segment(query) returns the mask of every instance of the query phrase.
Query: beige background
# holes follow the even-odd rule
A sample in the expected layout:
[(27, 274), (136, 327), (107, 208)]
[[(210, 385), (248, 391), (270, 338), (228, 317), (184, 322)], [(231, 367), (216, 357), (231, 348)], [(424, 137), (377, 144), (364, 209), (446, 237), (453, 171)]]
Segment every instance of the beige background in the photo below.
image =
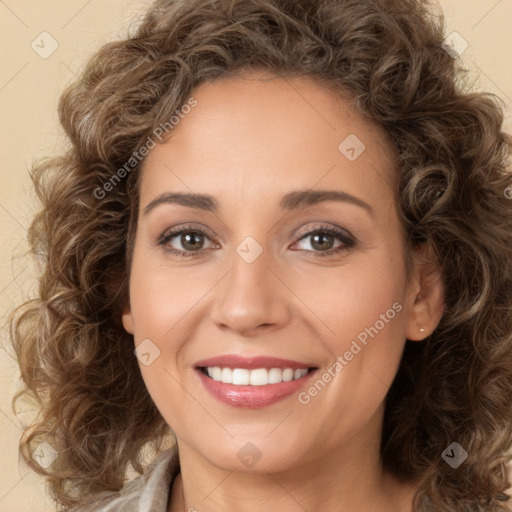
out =
[[(43, 483), (18, 463), (17, 445), (23, 423), (30, 417), (30, 410), (22, 411), (17, 418), (11, 410), (10, 399), (17, 386), (18, 374), (12, 358), (5, 323), (7, 311), (35, 286), (31, 261), (24, 256), (26, 231), (34, 206), (27, 170), (34, 158), (55, 151), (63, 141), (57, 120), (56, 107), (60, 92), (73, 79), (89, 55), (107, 41), (122, 37), (130, 21), (135, 21), (149, 0), (0, 0), (0, 42), (2, 50), (0, 65), (0, 114), (2, 119), (0, 137), (0, 321), (0, 337), (0, 512), (43, 512), (55, 510), (46, 495)], [(448, 21), (449, 32), (458, 31), (470, 45), (461, 58), (475, 79), (475, 87), (493, 92), (501, 96), (506, 104), (506, 130), (512, 133), (512, 32), (509, 27), (512, 16), (512, 0), (440, 0)], [(45, 60), (30, 46), (34, 39), (41, 53), (51, 48), (49, 39), (45, 39), (44, 48), (39, 35), (47, 31), (56, 41), (59, 47)]]

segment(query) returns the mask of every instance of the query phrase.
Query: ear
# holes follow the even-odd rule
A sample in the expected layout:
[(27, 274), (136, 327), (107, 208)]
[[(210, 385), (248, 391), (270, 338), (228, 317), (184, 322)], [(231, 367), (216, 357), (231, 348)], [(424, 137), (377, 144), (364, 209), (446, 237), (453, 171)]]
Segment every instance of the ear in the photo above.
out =
[(123, 307), (122, 318), (122, 323), (125, 330), (129, 333), (133, 335), (134, 333), (134, 327), (133, 316), (131, 311), (131, 307), (129, 305), (124, 308)]
[(414, 263), (413, 277), (411, 280), (408, 303), (409, 316), (407, 321), (406, 338), (412, 341), (421, 341), (430, 335), (438, 325), (443, 315), (445, 307), (444, 300), (444, 284), (442, 280), (441, 270), (429, 245), (425, 244), (413, 255)]

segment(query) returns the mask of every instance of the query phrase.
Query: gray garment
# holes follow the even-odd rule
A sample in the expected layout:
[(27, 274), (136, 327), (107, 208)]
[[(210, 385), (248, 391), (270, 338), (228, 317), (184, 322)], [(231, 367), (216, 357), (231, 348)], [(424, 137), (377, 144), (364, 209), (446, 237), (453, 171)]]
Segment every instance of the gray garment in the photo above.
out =
[(107, 491), (99, 494), (94, 502), (86, 506), (79, 506), (74, 508), (69, 512), (167, 512), (168, 505), (172, 483), (179, 472), (179, 463), (177, 445), (164, 451), (148, 466), (144, 474), (127, 483), (119, 492)]

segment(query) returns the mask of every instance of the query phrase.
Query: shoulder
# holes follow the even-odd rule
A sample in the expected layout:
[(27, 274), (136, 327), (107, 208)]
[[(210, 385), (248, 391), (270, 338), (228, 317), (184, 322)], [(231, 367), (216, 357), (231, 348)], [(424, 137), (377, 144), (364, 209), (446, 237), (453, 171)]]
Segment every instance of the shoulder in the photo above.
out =
[(67, 512), (140, 512), (144, 511), (159, 512), (166, 512), (169, 495), (172, 483), (179, 472), (179, 462), (177, 444), (171, 448), (164, 451), (148, 466), (143, 474), (128, 483), (119, 491), (106, 491), (98, 494), (94, 500), (86, 505), (73, 508)]

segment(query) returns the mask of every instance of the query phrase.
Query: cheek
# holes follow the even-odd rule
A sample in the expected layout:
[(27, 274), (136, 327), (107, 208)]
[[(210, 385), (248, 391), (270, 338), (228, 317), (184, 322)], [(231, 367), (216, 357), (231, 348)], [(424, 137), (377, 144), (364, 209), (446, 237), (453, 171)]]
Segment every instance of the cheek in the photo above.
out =
[(136, 246), (134, 254), (130, 279), (130, 300), (134, 324), (134, 338), (136, 347), (146, 346), (145, 353), (150, 353), (150, 365), (145, 357), (139, 358), (139, 365), (144, 382), (151, 397), (168, 424), (179, 429), (184, 417), (193, 418), (197, 422), (205, 421), (202, 416), (194, 417), (198, 412), (193, 396), (184, 391), (183, 377), (184, 361), (191, 359), (186, 357), (190, 336), (204, 318), (204, 300), (218, 281), (218, 274), (200, 265), (182, 268), (171, 265), (156, 264), (144, 249)]
[(398, 255), (387, 254), (383, 250), (364, 258), (355, 259), (344, 266), (322, 270), (326, 278), (319, 275), (315, 279), (301, 284), (296, 294), (305, 298), (305, 302), (311, 305), (320, 321), (327, 327), (333, 336), (329, 336), (331, 349), (337, 353), (360, 334), (376, 324), (379, 333), (388, 338), (393, 338), (392, 334), (404, 332), (403, 316), (397, 310), (403, 309), (406, 289), (405, 284), (405, 270)]
[[(351, 384), (357, 381), (364, 387), (379, 379), (387, 385), (391, 384), (397, 369), (406, 336), (405, 306), (406, 292), (405, 270), (400, 253), (392, 247), (382, 249), (336, 269), (329, 269), (329, 273), (325, 280), (315, 280), (316, 286), (296, 292), (306, 294), (308, 303), (313, 305), (315, 313), (325, 327), (320, 330), (327, 335), (320, 337), (328, 354), (335, 357), (342, 356), (348, 363), (344, 372), (347, 379), (349, 373)], [(372, 371), (378, 378), (372, 376)]]
[(179, 273), (167, 271), (150, 264), (148, 257), (144, 252), (144, 248), (136, 244), (134, 250), (130, 278), (130, 302), (133, 321), (134, 339), (136, 351), (142, 376), (147, 389), (156, 405), (161, 412), (166, 411), (165, 418), (169, 423), (168, 412), (174, 410), (175, 406), (167, 407), (166, 402), (172, 401), (172, 397), (179, 396), (179, 389), (173, 376), (175, 372), (169, 362), (176, 359), (176, 347), (164, 341), (173, 336), (179, 321), (190, 308), (187, 304), (192, 298), (187, 299), (185, 290), (175, 281)]
[(134, 320), (135, 336), (136, 341), (142, 337), (152, 337), (162, 342), (170, 336), (181, 329), (182, 321), (190, 315), (219, 278), (200, 265), (180, 269), (175, 266), (152, 262), (153, 254), (144, 254), (142, 249), (138, 255), (135, 251), (130, 280), (130, 302)]
[[(307, 403), (316, 410), (312, 414), (331, 426), (333, 432), (353, 432), (365, 424), (381, 404), (397, 372), (406, 336), (404, 307), (405, 293), (405, 272), (399, 256), (381, 254), (346, 268), (332, 269), (324, 284), (311, 289), (307, 302), (315, 305), (315, 312), (325, 326), (321, 331), (329, 334), (319, 338), (330, 355), (327, 368), (322, 368), (319, 377), (329, 381), (325, 388), (320, 384), (316, 388), (328, 390), (320, 392), (310, 388), (312, 395), (302, 395), (302, 403)], [(332, 411), (340, 411), (336, 415)], [(328, 415), (324, 411), (331, 411)]]

